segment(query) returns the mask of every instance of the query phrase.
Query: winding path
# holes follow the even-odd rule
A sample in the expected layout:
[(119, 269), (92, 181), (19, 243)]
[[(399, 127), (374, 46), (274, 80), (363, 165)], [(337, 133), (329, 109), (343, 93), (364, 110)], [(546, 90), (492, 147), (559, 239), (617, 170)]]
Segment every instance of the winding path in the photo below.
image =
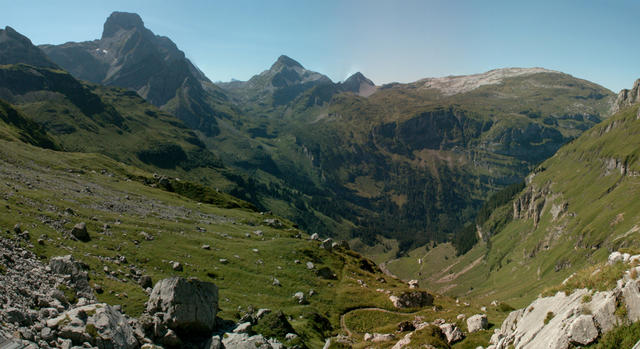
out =
[(341, 315), (340, 320), (341, 329), (346, 333), (348, 337), (352, 337), (352, 333), (346, 325), (345, 320), (345, 316), (350, 313), (356, 311), (378, 311), (391, 314), (398, 315), (415, 315), (423, 310), (419, 310), (414, 312), (403, 312), (393, 311), (381, 308), (371, 307), (367, 308), (360, 308), (352, 309), (348, 311)]

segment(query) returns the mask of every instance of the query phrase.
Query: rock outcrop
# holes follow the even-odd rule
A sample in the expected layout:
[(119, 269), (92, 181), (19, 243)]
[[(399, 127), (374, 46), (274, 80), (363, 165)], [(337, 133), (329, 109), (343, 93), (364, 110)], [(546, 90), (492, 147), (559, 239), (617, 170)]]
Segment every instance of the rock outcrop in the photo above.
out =
[(397, 308), (409, 308), (430, 306), (433, 305), (433, 301), (434, 299), (432, 295), (425, 291), (413, 291), (409, 292), (404, 292), (397, 296), (391, 295), (389, 298), (393, 305)]
[(87, 266), (68, 255), (51, 258), (49, 265), (43, 265), (33, 253), (21, 247), (19, 243), (9, 239), (0, 238), (0, 303), (0, 338), (11, 338), (16, 345), (31, 348), (48, 348), (80, 346), (115, 349), (131, 349), (139, 347), (139, 339), (132, 325), (135, 321), (126, 317), (115, 307), (104, 304), (94, 304), (95, 298), (88, 283)]
[(513, 201), (513, 219), (533, 219), (534, 226), (537, 227), (549, 192), (549, 188), (537, 188), (533, 185), (529, 185), (522, 194)]
[(139, 346), (133, 329), (128, 322), (127, 318), (113, 307), (103, 303), (78, 307), (63, 313), (59, 316), (53, 319), (47, 320), (47, 327), (55, 332), (58, 337), (71, 340), (74, 345), (81, 345), (86, 342), (101, 349), (133, 349)]
[(611, 109), (611, 114), (617, 113), (619, 111), (640, 101), (640, 78), (634, 82), (632, 89), (624, 89), (619, 92), (615, 101)]
[[(511, 312), (491, 338), (491, 344), (487, 349), (505, 349), (512, 345), (517, 349), (540, 348), (567, 349), (572, 345), (587, 345), (594, 342), (598, 338), (623, 322), (640, 320), (640, 281), (631, 277), (631, 270), (635, 269), (635, 273), (640, 272), (640, 267), (631, 267), (613, 290), (596, 292), (586, 289), (577, 289), (568, 295), (563, 292), (558, 292), (555, 296), (539, 298), (525, 308)], [(614, 252), (608, 259), (614, 263), (626, 263), (632, 260), (631, 256), (624, 257), (622, 253)], [(620, 307), (627, 311), (616, 312)]]

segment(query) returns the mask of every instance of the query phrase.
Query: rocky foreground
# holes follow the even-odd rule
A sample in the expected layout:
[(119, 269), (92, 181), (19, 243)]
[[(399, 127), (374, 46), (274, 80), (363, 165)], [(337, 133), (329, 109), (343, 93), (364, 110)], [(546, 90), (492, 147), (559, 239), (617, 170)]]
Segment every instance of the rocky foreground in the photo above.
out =
[[(283, 348), (284, 344), (258, 334), (252, 335), (251, 327), (265, 316), (272, 316), (278, 321), (286, 323), (287, 319), (281, 313), (272, 315), (269, 309), (247, 310), (238, 325), (216, 317), (218, 309), (218, 289), (214, 284), (193, 279), (174, 277), (158, 281), (152, 289), (144, 314), (136, 319), (123, 314), (120, 307), (97, 302), (87, 276), (87, 266), (77, 261), (71, 255), (51, 258), (48, 265), (42, 264), (33, 253), (22, 247), (19, 241), (1, 238), (0, 246), (0, 345), (17, 348), (98, 348), (102, 349), (169, 348)], [(297, 334), (287, 333), (288, 347), (296, 347)]]
[[(612, 290), (596, 292), (584, 288), (575, 290), (571, 293), (559, 292), (551, 297), (538, 298), (525, 308), (514, 311), (504, 320), (500, 329), (496, 329), (491, 339), (491, 345), (486, 349), (504, 349), (512, 347), (526, 349), (533, 348), (564, 349), (577, 346), (584, 346), (595, 342), (602, 335), (621, 325), (640, 320), (640, 281), (638, 277), (640, 270), (640, 255), (632, 255), (614, 252), (609, 256), (608, 264), (622, 263), (629, 264), (629, 268)], [(601, 272), (606, 272), (597, 268), (590, 276), (594, 277)]]

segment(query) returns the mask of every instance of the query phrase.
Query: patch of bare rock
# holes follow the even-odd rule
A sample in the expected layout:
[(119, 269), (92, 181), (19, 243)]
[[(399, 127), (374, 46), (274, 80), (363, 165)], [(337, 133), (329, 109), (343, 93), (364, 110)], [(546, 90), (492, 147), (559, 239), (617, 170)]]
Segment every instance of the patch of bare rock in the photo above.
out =
[[(487, 349), (505, 349), (512, 346), (519, 349), (538, 348), (563, 349), (578, 346), (588, 345), (595, 342), (597, 338), (622, 323), (640, 321), (640, 281), (630, 276), (640, 272), (640, 267), (630, 266), (629, 270), (617, 283), (616, 287), (612, 290), (595, 292), (587, 289), (578, 289), (567, 295), (563, 292), (559, 292), (553, 296), (538, 298), (525, 308), (511, 312), (502, 324), (500, 329), (496, 329)], [(608, 263), (628, 263), (640, 259), (640, 255), (635, 256), (614, 252), (608, 258)], [(622, 309), (627, 311), (616, 311)]]

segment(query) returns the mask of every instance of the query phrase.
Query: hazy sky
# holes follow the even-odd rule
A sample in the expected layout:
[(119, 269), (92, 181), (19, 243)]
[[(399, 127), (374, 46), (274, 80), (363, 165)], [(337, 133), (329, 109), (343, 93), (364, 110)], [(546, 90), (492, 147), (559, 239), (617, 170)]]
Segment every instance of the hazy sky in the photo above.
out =
[(269, 67), (282, 53), (297, 60), (307, 68), (326, 74), (335, 81), (342, 80), (359, 70), (376, 83), (408, 82), (427, 77), (477, 73), (500, 67), (542, 67), (562, 71), (600, 84), (616, 92), (623, 88), (630, 88), (636, 78), (640, 78), (640, 47), (636, 34), (640, 32), (640, 1), (526, 1), (382, 0), (292, 0), (218, 1), (214, 0), (150, 1), (121, 0), (41, 1), (5, 1), (0, 12), (0, 26), (8, 25), (27, 36), (36, 44), (91, 40), (100, 38), (104, 21), (112, 11), (137, 12), (154, 33), (170, 37), (186, 55), (214, 81), (236, 79), (245, 80)]

